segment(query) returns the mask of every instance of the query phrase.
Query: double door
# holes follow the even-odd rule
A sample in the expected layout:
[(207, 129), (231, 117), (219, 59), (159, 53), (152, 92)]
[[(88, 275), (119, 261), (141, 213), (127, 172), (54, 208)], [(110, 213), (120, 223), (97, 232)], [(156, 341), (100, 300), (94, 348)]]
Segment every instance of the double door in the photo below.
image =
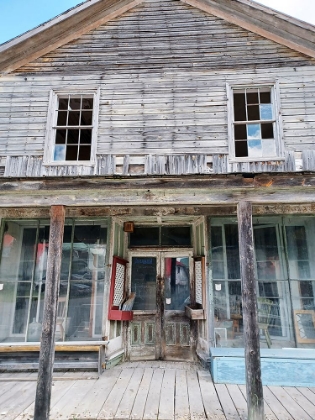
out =
[(130, 323), (129, 346), (129, 356), (131, 360), (193, 360), (193, 332), (190, 324), (190, 320), (185, 314), (185, 308), (191, 301), (193, 263), (191, 251), (182, 251), (180, 252), (133, 252), (130, 256), (130, 273), (131, 291), (136, 293), (134, 308), (134, 320)]

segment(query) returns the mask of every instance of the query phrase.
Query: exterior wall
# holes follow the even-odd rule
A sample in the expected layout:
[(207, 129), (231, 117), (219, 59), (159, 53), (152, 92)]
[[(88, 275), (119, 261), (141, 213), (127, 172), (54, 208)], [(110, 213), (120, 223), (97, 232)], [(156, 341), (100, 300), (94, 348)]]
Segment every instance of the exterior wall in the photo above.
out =
[[(165, 174), (246, 172), (312, 170), (314, 165), (314, 137), (315, 128), (313, 96), (315, 92), (314, 60), (177, 1), (147, 1), (119, 18), (50, 53), (10, 75), (1, 77), (0, 130), (0, 174), (7, 156), (20, 156), (19, 161), (7, 162), (6, 176), (83, 175), (124, 173)], [(228, 161), (227, 96), (226, 83), (258, 83), (265, 80), (279, 82), (284, 145), (286, 152), (285, 161), (265, 165), (255, 163), (229, 165)], [(66, 168), (42, 167), (50, 89), (78, 89), (101, 89), (97, 151), (96, 167), (70, 166)]]

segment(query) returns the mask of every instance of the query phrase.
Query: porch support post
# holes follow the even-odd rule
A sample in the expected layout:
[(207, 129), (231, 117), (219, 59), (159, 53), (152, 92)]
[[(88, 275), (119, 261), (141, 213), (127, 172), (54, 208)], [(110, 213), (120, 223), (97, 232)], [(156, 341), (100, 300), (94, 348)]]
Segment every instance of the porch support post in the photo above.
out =
[(50, 213), (50, 225), (49, 244), (46, 275), (45, 290), (45, 294), (40, 351), (38, 376), (35, 403), (34, 420), (48, 420), (49, 417), (54, 358), (55, 340), (55, 335), (60, 278), (63, 236), (64, 232), (65, 210), (64, 206), (52, 206)]
[(252, 205), (250, 202), (242, 201), (238, 203), (237, 214), (238, 218), (239, 240), (240, 264), (242, 287), (242, 299), (245, 351), (245, 359), (246, 381), (248, 416), (248, 420), (264, 420), (264, 409), (263, 390), (261, 376), (260, 350), (258, 320), (257, 313), (257, 301), (256, 286), (254, 266), (254, 248), (252, 218)]

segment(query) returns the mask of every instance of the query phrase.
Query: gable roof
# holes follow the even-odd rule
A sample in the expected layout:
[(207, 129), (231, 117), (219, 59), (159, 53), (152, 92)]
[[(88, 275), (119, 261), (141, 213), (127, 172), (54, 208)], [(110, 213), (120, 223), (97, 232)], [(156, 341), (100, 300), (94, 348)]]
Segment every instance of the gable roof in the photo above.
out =
[[(28, 32), (0, 46), (0, 72), (8, 73), (41, 56), (65, 44), (78, 38), (82, 35), (113, 19), (118, 17), (132, 8), (143, 2), (145, 0), (87, 0), (87, 1)], [(241, 27), (311, 57), (315, 58), (315, 26), (309, 24), (249, 0), (180, 0), (183, 2)]]

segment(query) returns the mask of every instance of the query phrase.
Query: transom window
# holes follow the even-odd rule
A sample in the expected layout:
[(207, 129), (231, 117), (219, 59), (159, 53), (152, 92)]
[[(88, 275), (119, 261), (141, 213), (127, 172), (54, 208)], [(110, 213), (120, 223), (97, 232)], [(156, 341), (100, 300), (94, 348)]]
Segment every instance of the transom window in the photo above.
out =
[(61, 94), (52, 92), (51, 98), (50, 119), (48, 123), (47, 140), (47, 146), (45, 152), (45, 163), (86, 162), (94, 162), (95, 158), (95, 143), (97, 127), (98, 93), (94, 92), (82, 93), (71, 93)]
[(191, 228), (188, 226), (158, 226), (154, 227), (150, 226), (139, 226), (134, 228), (134, 232), (130, 233), (129, 240), (129, 247), (187, 247), (191, 247)]
[(273, 86), (262, 86), (258, 87), (239, 87), (232, 88), (232, 99), (233, 109), (231, 113), (232, 126), (231, 157), (236, 158), (251, 158), (255, 160), (273, 158), (279, 157), (280, 152), (279, 143), (277, 111), (274, 88)]

